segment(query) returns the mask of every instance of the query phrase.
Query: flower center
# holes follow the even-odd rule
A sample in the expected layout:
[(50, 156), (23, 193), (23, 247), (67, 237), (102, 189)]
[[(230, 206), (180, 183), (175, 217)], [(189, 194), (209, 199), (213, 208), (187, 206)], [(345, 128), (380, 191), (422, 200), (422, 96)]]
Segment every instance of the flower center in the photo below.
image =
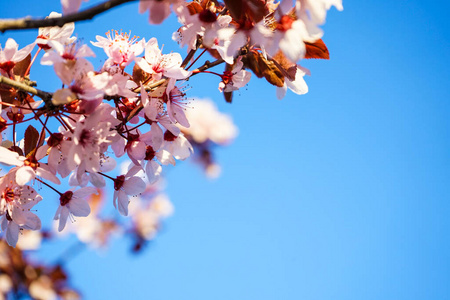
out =
[(39, 167), (39, 163), (36, 159), (34, 155), (33, 155), (29, 157), (24, 161), (24, 164), (25, 166), (29, 166), (35, 170)]
[(146, 149), (145, 158), (143, 159), (147, 160), (151, 160), (155, 157), (156, 153), (152, 147), (151, 146), (147, 146)]
[(117, 177), (114, 181), (114, 189), (117, 190), (121, 189), (125, 181), (125, 176), (123, 175), (119, 175), (121, 176), (117, 176)]
[(15, 63), (11, 61), (6, 61), (8, 62), (0, 63), (0, 69), (4, 70), (7, 74), (8, 73), (14, 68), (15, 64)]
[(171, 142), (175, 140), (178, 137), (176, 136), (169, 131), (167, 130), (164, 134), (164, 140)]
[(80, 135), (79, 142), (83, 147), (87, 145), (91, 142), (92, 139), (92, 135), (91, 131), (87, 130), (88, 129), (83, 129)]
[(66, 192), (60, 196), (60, 205), (63, 206), (64, 206), (69, 203), (72, 198), (73, 194), (73, 192), (72, 191), (68, 191)]
[(2, 198), (8, 203), (10, 203), (15, 200), (14, 199), (15, 197), (14, 190), (10, 188), (6, 188), (3, 192), (2, 194)]

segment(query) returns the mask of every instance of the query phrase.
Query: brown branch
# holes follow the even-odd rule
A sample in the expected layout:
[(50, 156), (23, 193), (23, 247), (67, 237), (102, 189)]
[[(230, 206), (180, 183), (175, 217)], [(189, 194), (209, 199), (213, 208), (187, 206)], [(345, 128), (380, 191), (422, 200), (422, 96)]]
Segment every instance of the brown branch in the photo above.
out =
[(137, 0), (110, 0), (97, 5), (85, 10), (81, 11), (71, 14), (56, 18), (36, 19), (27, 18), (15, 19), (0, 19), (0, 32), (4, 33), (5, 31), (10, 30), (16, 30), (31, 29), (36, 28), (57, 26), (62, 27), (64, 24), (74, 22), (92, 19), (94, 17), (99, 14), (104, 12), (116, 6), (129, 2), (135, 1)]
[(197, 69), (196, 69), (192, 71), (194, 73), (190, 76), (193, 76), (201, 72), (218, 65), (224, 62), (225, 61), (221, 58), (213, 62), (206, 61), (202, 66)]
[(32, 94), (37, 96), (43, 100), (47, 104), (51, 104), (52, 95), (51, 93), (40, 90), (25, 84), (8, 78), (0, 75), (0, 83), (2, 83), (15, 88)]

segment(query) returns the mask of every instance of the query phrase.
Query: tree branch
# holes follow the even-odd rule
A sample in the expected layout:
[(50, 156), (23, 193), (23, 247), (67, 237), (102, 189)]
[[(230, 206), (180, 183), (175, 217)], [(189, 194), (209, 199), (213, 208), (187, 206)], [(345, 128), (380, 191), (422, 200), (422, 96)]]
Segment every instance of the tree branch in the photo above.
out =
[(191, 76), (193, 76), (201, 72), (218, 65), (224, 62), (225, 61), (221, 58), (213, 62), (206, 61), (202, 66), (197, 69), (193, 70), (192, 72), (193, 72)]
[(107, 1), (85, 10), (71, 14), (56, 18), (36, 19), (27, 18), (15, 19), (0, 19), (0, 32), (4, 33), (5, 31), (10, 30), (16, 30), (31, 29), (36, 28), (57, 26), (62, 27), (64, 24), (74, 22), (91, 19), (97, 15), (106, 11), (116, 6), (129, 2), (135, 1), (137, 0), (110, 0), (112, 1)]
[(37, 96), (43, 100), (46, 104), (50, 103), (51, 105), (52, 94), (35, 88), (27, 85), (23, 83), (16, 81), (0, 75), (0, 83), (6, 84), (7, 85), (18, 89), (32, 94)]

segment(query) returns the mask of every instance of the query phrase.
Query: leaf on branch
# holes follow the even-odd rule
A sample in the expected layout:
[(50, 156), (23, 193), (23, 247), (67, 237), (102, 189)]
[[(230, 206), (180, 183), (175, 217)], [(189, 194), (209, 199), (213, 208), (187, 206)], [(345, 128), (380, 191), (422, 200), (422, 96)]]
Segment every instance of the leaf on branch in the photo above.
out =
[(264, 0), (224, 0), (225, 4), (234, 20), (238, 22), (244, 20), (244, 17), (248, 17), (256, 23), (262, 20), (268, 12), (266, 5)]
[(151, 75), (147, 73), (140, 68), (137, 63), (136, 63), (133, 68), (132, 77), (134, 82), (138, 85), (139, 85), (144, 82), (145, 82), (149, 79)]
[(246, 0), (242, 1), (247, 4), (247, 10), (249, 14), (252, 18), (255, 23), (259, 22), (260, 21), (268, 14), (268, 10), (266, 6), (265, 0)]
[(257, 52), (251, 51), (242, 57), (242, 61), (245, 67), (251, 70), (258, 78), (262, 78), (264, 76), (259, 66), (258, 59), (259, 55), (261, 55)]
[(157, 87), (152, 89), (153, 90), (148, 91), (148, 95), (151, 97), (163, 97), (164, 93), (166, 92), (167, 84), (168, 86), (168, 81), (166, 81), (166, 82)]
[(39, 132), (31, 125), (29, 125), (25, 132), (24, 139), (24, 144), (25, 156), (26, 156), (34, 150), (35, 150), (37, 143), (39, 139)]
[(9, 148), (8, 149), (10, 150), (17, 153), (21, 156), (24, 156), (24, 154), (21, 148), (17, 146), (13, 146)]
[(17, 97), (17, 90), (14, 89), (9, 86), (2, 84), (0, 84), (0, 93), (1, 101), (4, 102), (12, 104)]
[(13, 69), (13, 74), (19, 77), (23, 78), (28, 74), (25, 74), (31, 62), (31, 54), (30, 54), (21, 61), (17, 63), (16, 64)]
[(187, 6), (187, 7), (189, 11), (190, 15), (194, 15), (199, 13), (203, 11), (203, 7), (197, 2), (190, 2)]
[(297, 65), (293, 62), (288, 59), (283, 53), (282, 51), (278, 51), (273, 57), (273, 59), (274, 63), (278, 66), (279, 70), (283, 73), (283, 75), (291, 81), (295, 81), (295, 76), (297, 69)]
[(250, 51), (243, 60), (245, 67), (250, 69), (259, 78), (265, 77), (266, 80), (271, 84), (280, 87), (284, 86), (284, 77), (283, 73), (280, 69), (280, 67), (275, 64), (273, 60), (269, 60), (265, 58), (260, 52)]
[(313, 43), (311, 43), (305, 42), (306, 50), (305, 59), (329, 59), (329, 52), (325, 44), (322, 39), (320, 39)]
[(234, 92), (223, 92), (225, 100), (228, 103), (232, 103), (233, 93)]

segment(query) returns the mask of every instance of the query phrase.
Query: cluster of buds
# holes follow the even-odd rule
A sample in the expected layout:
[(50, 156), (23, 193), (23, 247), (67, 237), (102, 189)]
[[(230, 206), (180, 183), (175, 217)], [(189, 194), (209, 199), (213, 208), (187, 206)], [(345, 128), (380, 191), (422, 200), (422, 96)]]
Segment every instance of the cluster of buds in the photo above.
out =
[[(92, 198), (108, 185), (113, 187), (112, 203), (121, 215), (132, 215), (134, 227), (126, 231), (136, 237), (135, 249), (141, 249), (143, 241), (153, 238), (161, 220), (170, 215), (172, 209), (168, 200), (160, 200), (154, 193), (135, 210), (128, 207), (132, 197), (141, 195), (160, 179), (164, 167), (185, 159), (195, 152), (198, 161), (212, 177), (217, 175), (218, 167), (213, 158), (213, 145), (226, 145), (236, 136), (237, 130), (229, 118), (217, 112), (214, 106), (192, 98), (188, 100), (184, 84), (190, 77), (202, 73), (219, 77), (218, 88), (231, 103), (233, 92), (249, 84), (251, 73), (277, 87), (276, 97), (283, 98), (288, 88), (297, 94), (305, 94), (308, 89), (303, 77), (310, 72), (298, 64), (301, 59), (310, 58), (329, 59), (328, 51), (321, 38), (323, 33), (320, 27), (325, 21), (326, 12), (332, 5), (341, 10), (341, 0), (256, 0), (236, 1), (197, 0), (188, 2), (180, 0), (140, 1), (140, 12), (150, 10), (150, 23), (159, 24), (171, 13), (175, 13), (181, 26), (173, 35), (173, 39), (188, 50), (185, 58), (179, 53), (163, 53), (155, 37), (141, 39), (119, 31), (108, 32), (106, 36), (98, 36), (89, 46), (73, 37), (74, 23), (67, 23), (60, 27), (41, 27), (35, 41), (19, 50), (18, 44), (10, 37), (0, 49), (0, 129), (1, 133), (0, 162), (7, 166), (0, 180), (0, 205), (1, 227), (8, 245), (16, 246), (21, 230), (40, 230), (42, 221), (33, 211), (35, 205), (44, 199), (37, 190), (44, 188), (51, 190), (59, 200), (54, 219), (58, 221), (58, 230), (62, 231), (66, 226), (67, 221), (75, 218), (101, 215), (93, 207)], [(53, 92), (38, 90), (30, 74), (33, 64), (38, 61), (43, 65), (52, 67), (63, 86)], [(95, 56), (92, 46), (102, 48), (107, 58), (99, 69), (88, 59)], [(114, 233), (117, 224), (106, 220), (98, 226), (102, 229), (90, 235), (90, 241), (105, 231)], [(64, 12), (76, 14), (81, 1), (63, 1)], [(116, 166), (118, 161), (128, 163), (127, 167), (118, 174)], [(52, 12), (47, 19), (64, 19), (60, 14)], [(67, 190), (60, 190), (63, 180), (72, 187)], [(212, 56), (215, 60), (198, 63), (207, 55)], [(209, 70), (222, 64), (224, 68), (222, 72)]]

